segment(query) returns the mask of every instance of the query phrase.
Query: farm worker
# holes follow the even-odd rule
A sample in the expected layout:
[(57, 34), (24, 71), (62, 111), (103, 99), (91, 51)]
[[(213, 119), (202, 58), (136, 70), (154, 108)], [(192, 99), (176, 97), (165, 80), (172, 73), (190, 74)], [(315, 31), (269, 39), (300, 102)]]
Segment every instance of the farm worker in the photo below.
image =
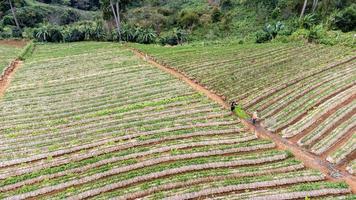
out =
[(258, 117), (257, 111), (254, 111), (252, 117), (252, 123), (255, 124), (256, 124)]
[(231, 111), (234, 112), (234, 110), (235, 110), (237, 105), (236, 101), (232, 101), (231, 104)]

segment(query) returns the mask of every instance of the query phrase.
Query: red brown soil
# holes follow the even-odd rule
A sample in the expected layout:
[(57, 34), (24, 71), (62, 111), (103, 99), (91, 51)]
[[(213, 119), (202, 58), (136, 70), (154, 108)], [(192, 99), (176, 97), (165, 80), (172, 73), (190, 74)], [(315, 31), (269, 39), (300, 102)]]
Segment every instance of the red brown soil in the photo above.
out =
[(346, 135), (345, 135), (341, 138), (335, 143), (326, 151), (320, 156), (325, 159), (326, 159), (327, 156), (330, 155), (330, 154), (338, 149), (349, 140), (356, 131), (356, 127), (353, 127), (351, 130), (346, 133)]
[[(330, 116), (336, 112), (336, 111), (345, 106), (353, 102), (356, 98), (356, 94), (354, 95), (345, 101), (341, 103), (334, 108), (330, 110), (319, 118), (317, 121), (297, 135), (293, 137), (290, 139), (291, 141), (296, 143), (297, 142), (303, 137), (308, 134), (317, 127)], [(346, 117), (347, 119), (351, 117), (352, 117), (353, 114), (355, 114), (355, 110), (351, 112), (351, 113), (344, 117), (344, 119), (340, 120), (342, 123)], [(332, 129), (328, 131), (326, 135), (337, 126), (340, 124), (336, 124), (336, 125), (330, 128)]]
[(26, 46), (27, 42), (28, 41), (22, 40), (0, 40), (0, 45), (4, 45), (17, 47), (21, 48), (25, 46)]
[(12, 61), (10, 65), (6, 68), (3, 75), (1, 76), (0, 77), (0, 99), (3, 96), (6, 90), (10, 83), (12, 78), (16, 71), (20, 66), (22, 63), (22, 61), (18, 60), (14, 60), (16, 61)]
[[(268, 131), (259, 125), (255, 126), (249, 122), (245, 120), (240, 120), (244, 125), (253, 132), (260, 138), (269, 139), (276, 143), (277, 149), (284, 150), (289, 150), (295, 157), (303, 162), (305, 166), (310, 168), (319, 170), (326, 175), (327, 180), (332, 181), (345, 181), (350, 187), (353, 193), (356, 193), (356, 177), (349, 174), (343, 169), (338, 169), (328, 162), (317, 156), (300, 147), (292, 142)], [(224, 98), (217, 95), (211, 91), (206, 88), (202, 86), (194, 80), (188, 78), (183, 74), (179, 72), (171, 67), (163, 65), (157, 62), (152, 58), (136, 49), (130, 48), (134, 54), (151, 64), (164, 71), (176, 77), (185, 82), (189, 85), (194, 89), (204, 94), (211, 99), (225, 108), (229, 108), (228, 104), (224, 100)], [(332, 174), (338, 174), (338, 177), (333, 177)]]
[[(320, 157), (315, 155), (293, 143), (293, 142), (283, 138), (264, 129), (262, 126), (258, 125), (254, 126), (249, 122), (245, 120), (242, 120), (243, 124), (248, 127), (249, 127), (251, 131), (255, 132), (258, 137), (261, 138), (270, 139), (274, 141), (277, 145), (277, 149), (284, 150), (289, 150), (295, 157), (303, 162), (305, 166), (309, 168), (316, 169), (322, 172), (326, 175), (327, 180), (334, 181), (344, 181), (349, 184), (351, 189), (353, 193), (356, 193), (356, 177), (351, 175), (344, 169), (335, 167), (335, 166)], [(341, 177), (333, 177), (332, 174), (339, 174)]]
[[(349, 89), (355, 85), (356, 85), (356, 84), (352, 83), (354, 84), (347, 85), (346, 87), (342, 88), (326, 97), (322, 99), (317, 103), (313, 105), (314, 106), (310, 108), (305, 110), (305, 111), (292, 121), (285, 125), (281, 127), (280, 127), (275, 131), (276, 133), (281, 131), (289, 126), (298, 122), (299, 121), (309, 113), (307, 112), (309, 112), (323, 103), (339, 94)], [(297, 110), (299, 108), (295, 108), (293, 111)]]

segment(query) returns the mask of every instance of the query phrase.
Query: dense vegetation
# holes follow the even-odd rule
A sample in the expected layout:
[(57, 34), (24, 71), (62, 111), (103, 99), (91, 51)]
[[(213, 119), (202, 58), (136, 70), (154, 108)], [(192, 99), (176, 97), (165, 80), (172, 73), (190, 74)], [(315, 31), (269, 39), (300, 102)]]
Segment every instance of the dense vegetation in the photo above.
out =
[[(350, 40), (354, 40), (354, 33), (356, 26), (356, 4), (349, 0), (333, 0), (307, 1), (303, 17), (301, 13), (305, 0), (246, 1), (242, 0), (197, 0), (187, 1), (165, 0), (130, 0), (120, 1), (119, 8), (120, 23), (115, 25), (117, 13), (114, 16), (108, 0), (85, 0), (81, 1), (71, 0), (42, 0), (41, 2), (33, 0), (13, 0), (16, 7), (16, 15), (18, 19), (19, 27), (16, 27), (16, 22), (9, 6), (9, 0), (2, 0), (0, 7), (0, 37), (6, 38), (11, 37), (17, 37), (34, 38), (40, 41), (59, 42), (66, 42), (87, 40), (126, 41), (144, 43), (157, 43), (175, 45), (190, 40), (219, 40), (226, 37), (230, 40), (253, 41), (260, 43), (276, 39), (287, 41), (304, 38), (310, 42), (329, 44), (336, 44), (339, 37), (344, 37)], [(351, 32), (345, 35), (341, 32)]]
[(33, 55), (26, 60), (24, 66), (19, 69), (6, 94), (0, 102), (0, 184), (1, 198), (25, 199), (30, 198), (75, 199), (93, 197), (100, 199), (116, 198), (131, 199), (143, 197), (151, 199), (189, 199), (202, 197), (275, 199), (287, 196), (299, 199), (306, 197), (332, 197), (348, 195), (350, 191), (345, 183), (324, 181), (325, 176), (320, 172), (306, 168), (287, 151), (276, 150), (274, 142), (259, 139), (253, 134), (244, 130), (243, 126), (228, 112), (178, 80), (138, 59), (128, 50), (113, 43), (89, 43), (38, 45)]

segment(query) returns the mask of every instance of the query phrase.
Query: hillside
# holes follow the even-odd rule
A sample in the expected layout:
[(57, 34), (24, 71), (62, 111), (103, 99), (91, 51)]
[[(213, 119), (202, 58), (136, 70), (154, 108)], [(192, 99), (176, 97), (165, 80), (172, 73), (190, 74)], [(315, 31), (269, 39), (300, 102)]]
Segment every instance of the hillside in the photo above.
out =
[(210, 45), (191, 45), (172, 48), (155, 46), (132, 45), (146, 53), (158, 62), (182, 72), (187, 76), (219, 94), (225, 97), (227, 102), (237, 100), (243, 108), (250, 112), (258, 111), (259, 117), (263, 120), (262, 125), (270, 131), (280, 135), (298, 145), (325, 159), (345, 171), (345, 165), (351, 164), (356, 158), (355, 133), (356, 99), (355, 86), (356, 82), (355, 59), (355, 49), (344, 47), (329, 47), (321, 45), (281, 44), (276, 44), (252, 45), (226, 44)]
[[(100, 15), (98, 11), (90, 11), (82, 10), (67, 6), (63, 5), (41, 3), (41, 2), (34, 0), (20, 0), (22, 1), (14, 2), (13, 6), (17, 6), (16, 9), (16, 15), (20, 28), (24, 29), (37, 27), (44, 24), (48, 23), (54, 25), (65, 25), (80, 21), (89, 20), (89, 21), (94, 20), (94, 18)], [(15, 20), (10, 10), (7, 10), (9, 6), (5, 1), (0, 4), (0, 28), (5, 27), (11, 28), (14, 32)], [(4, 30), (0, 29), (0, 31), (4, 31), (6, 33), (7, 29)], [(2, 36), (6, 38), (6, 35)]]
[(342, 182), (330, 182), (330, 176), (309, 168), (295, 158), (290, 152), (276, 149), (275, 143), (269, 140), (259, 139), (252, 133), (246, 130), (240, 122), (226, 110), (186, 84), (142, 60), (125, 47), (112, 43), (82, 43), (38, 45), (33, 53), (18, 70), (0, 103), (0, 149), (0, 184), (1, 198), (10, 199), (41, 198), (48, 199), (81, 199), (91, 197), (99, 199), (115, 198), (128, 199), (142, 198), (151, 199), (190, 199), (194, 198), (237, 199), (283, 199), (287, 196), (299, 199), (306, 197), (340, 197), (351, 198), (349, 186)]
[[(81, 1), (43, 0), (42, 2), (33, 0), (18, 0), (14, 4), (16, 12), (15, 16), (7, 2), (0, 4), (0, 38), (22, 38), (33, 39), (43, 42), (71, 42), (87, 40), (96, 41), (122, 41), (148, 44), (153, 43), (165, 45), (174, 45), (194, 41), (214, 41), (218, 40), (237, 41), (244, 43), (263, 43), (276, 40), (285, 42), (305, 40), (311, 43), (319, 43), (329, 45), (342, 44), (352, 46), (356, 29), (356, 5), (352, 0), (332, 1), (309, 1), (299, 0), (253, 1), (229, 0), (213, 1), (203, 0), (181, 1), (167, 0), (163, 1), (147, 0), (143, 1), (135, 0), (119, 1), (118, 8), (113, 11), (108, 0), (99, 1), (85, 0)], [(116, 22), (115, 16), (120, 16), (120, 22)]]

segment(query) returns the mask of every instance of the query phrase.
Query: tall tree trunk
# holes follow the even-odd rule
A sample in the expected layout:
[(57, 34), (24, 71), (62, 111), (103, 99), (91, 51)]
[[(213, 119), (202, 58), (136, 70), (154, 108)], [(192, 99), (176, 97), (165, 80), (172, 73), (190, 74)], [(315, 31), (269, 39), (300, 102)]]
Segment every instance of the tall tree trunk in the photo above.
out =
[(114, 16), (115, 24), (116, 22), (116, 27), (119, 38), (120, 41), (121, 39), (121, 30), (120, 17), (119, 6), (119, 2), (116, 2), (114, 6), (114, 4), (112, 0), (110, 0), (110, 6), (112, 10)]
[(118, 27), (119, 40), (121, 40), (121, 23), (120, 12), (119, 1), (117, 1), (116, 4), (117, 21)]
[(14, 20), (17, 28), (20, 30), (20, 28), (15, 12), (15, 10), (12, 4), (11, 0), (8, 0), (12, 14), (13, 14)]
[(318, 0), (313, 0), (313, 5), (312, 9), (313, 13), (314, 13), (316, 9), (318, 4)]
[(300, 19), (303, 18), (307, 4), (308, 0), (305, 0), (304, 3), (303, 7), (301, 12)]

